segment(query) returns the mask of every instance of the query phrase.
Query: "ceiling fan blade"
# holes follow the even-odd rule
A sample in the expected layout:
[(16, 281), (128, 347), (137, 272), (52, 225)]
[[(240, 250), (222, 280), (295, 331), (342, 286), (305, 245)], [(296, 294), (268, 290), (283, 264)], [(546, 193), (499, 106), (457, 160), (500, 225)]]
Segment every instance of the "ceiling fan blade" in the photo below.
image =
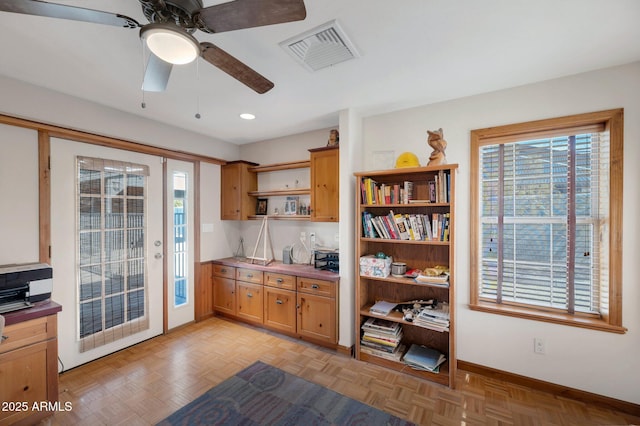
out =
[(142, 89), (149, 92), (161, 92), (165, 90), (168, 82), (173, 65), (159, 58), (152, 53), (150, 53), (144, 75)]
[(46, 2), (39, 0), (0, 0), (0, 11), (48, 17), (88, 22), (121, 27), (132, 28), (140, 27), (139, 23), (133, 19), (123, 15), (89, 9), (66, 5)]
[(306, 19), (306, 9), (303, 0), (236, 0), (204, 8), (199, 11), (201, 20), (211, 32), (215, 33), (289, 22)]
[(207, 61), (255, 91), (260, 94), (266, 93), (274, 87), (274, 83), (270, 81), (237, 59), (218, 47), (208, 42), (202, 42), (200, 45), (202, 49), (201, 56)]

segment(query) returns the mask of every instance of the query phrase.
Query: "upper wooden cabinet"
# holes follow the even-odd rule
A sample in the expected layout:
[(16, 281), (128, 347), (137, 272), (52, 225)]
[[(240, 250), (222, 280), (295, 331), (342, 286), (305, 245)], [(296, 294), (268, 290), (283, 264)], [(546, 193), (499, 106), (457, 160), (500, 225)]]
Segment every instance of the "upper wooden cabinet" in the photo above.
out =
[(309, 149), (311, 163), (310, 167), (311, 179), (311, 211), (310, 215), (312, 221), (331, 222), (339, 222), (339, 151), (338, 147), (323, 147), (325, 148)]
[[(309, 150), (310, 154), (310, 160), (263, 165), (244, 161), (232, 161), (221, 167), (221, 220), (237, 220), (262, 219), (263, 215), (256, 215), (256, 203), (258, 197), (278, 197), (303, 195), (310, 195), (310, 215), (302, 214), (288, 215), (284, 214), (270, 215), (270, 218), (281, 220), (308, 220), (320, 222), (339, 222), (339, 147), (324, 147)], [(286, 171), (308, 167), (310, 175), (310, 188), (292, 188), (282, 189), (258, 188), (258, 174), (277, 171)]]
[(258, 165), (255, 163), (240, 161), (234, 161), (226, 164), (221, 167), (221, 220), (247, 220), (249, 215), (255, 214), (256, 198), (249, 195), (249, 191), (257, 191), (257, 176), (255, 172), (249, 171), (249, 168)]

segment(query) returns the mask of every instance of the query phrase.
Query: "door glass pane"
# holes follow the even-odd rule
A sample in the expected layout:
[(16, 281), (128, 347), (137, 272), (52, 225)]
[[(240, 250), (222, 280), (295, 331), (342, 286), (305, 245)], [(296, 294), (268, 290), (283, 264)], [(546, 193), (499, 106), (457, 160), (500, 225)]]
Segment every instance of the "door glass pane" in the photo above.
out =
[(81, 352), (148, 328), (147, 322), (140, 321), (147, 318), (146, 303), (145, 228), (145, 188), (148, 171), (145, 166), (106, 160), (78, 157), (77, 207), (78, 211), (78, 242), (79, 334), (81, 340)]
[(183, 172), (174, 172), (173, 177), (174, 201), (174, 230), (173, 235), (174, 257), (174, 306), (180, 306), (188, 303), (188, 238), (187, 231), (188, 227), (187, 218), (187, 201), (186, 196), (187, 186), (187, 175)]

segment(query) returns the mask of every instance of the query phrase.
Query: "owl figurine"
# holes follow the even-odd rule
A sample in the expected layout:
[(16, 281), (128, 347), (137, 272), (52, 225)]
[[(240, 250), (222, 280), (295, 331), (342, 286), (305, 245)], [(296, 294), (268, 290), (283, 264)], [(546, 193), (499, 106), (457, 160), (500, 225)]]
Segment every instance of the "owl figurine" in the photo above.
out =
[(428, 144), (433, 150), (429, 158), (428, 166), (434, 166), (439, 165), (446, 164), (445, 150), (447, 146), (447, 142), (443, 138), (443, 132), (442, 128), (435, 131), (431, 131), (427, 130), (428, 136)]

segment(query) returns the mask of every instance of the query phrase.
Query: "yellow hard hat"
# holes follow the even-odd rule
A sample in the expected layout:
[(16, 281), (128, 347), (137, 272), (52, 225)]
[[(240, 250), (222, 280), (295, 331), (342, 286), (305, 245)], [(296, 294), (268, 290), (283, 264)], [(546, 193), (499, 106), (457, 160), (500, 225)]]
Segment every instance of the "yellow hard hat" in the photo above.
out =
[(398, 156), (395, 166), (397, 168), (415, 167), (419, 167), (420, 165), (418, 157), (414, 153), (408, 152), (404, 152)]

